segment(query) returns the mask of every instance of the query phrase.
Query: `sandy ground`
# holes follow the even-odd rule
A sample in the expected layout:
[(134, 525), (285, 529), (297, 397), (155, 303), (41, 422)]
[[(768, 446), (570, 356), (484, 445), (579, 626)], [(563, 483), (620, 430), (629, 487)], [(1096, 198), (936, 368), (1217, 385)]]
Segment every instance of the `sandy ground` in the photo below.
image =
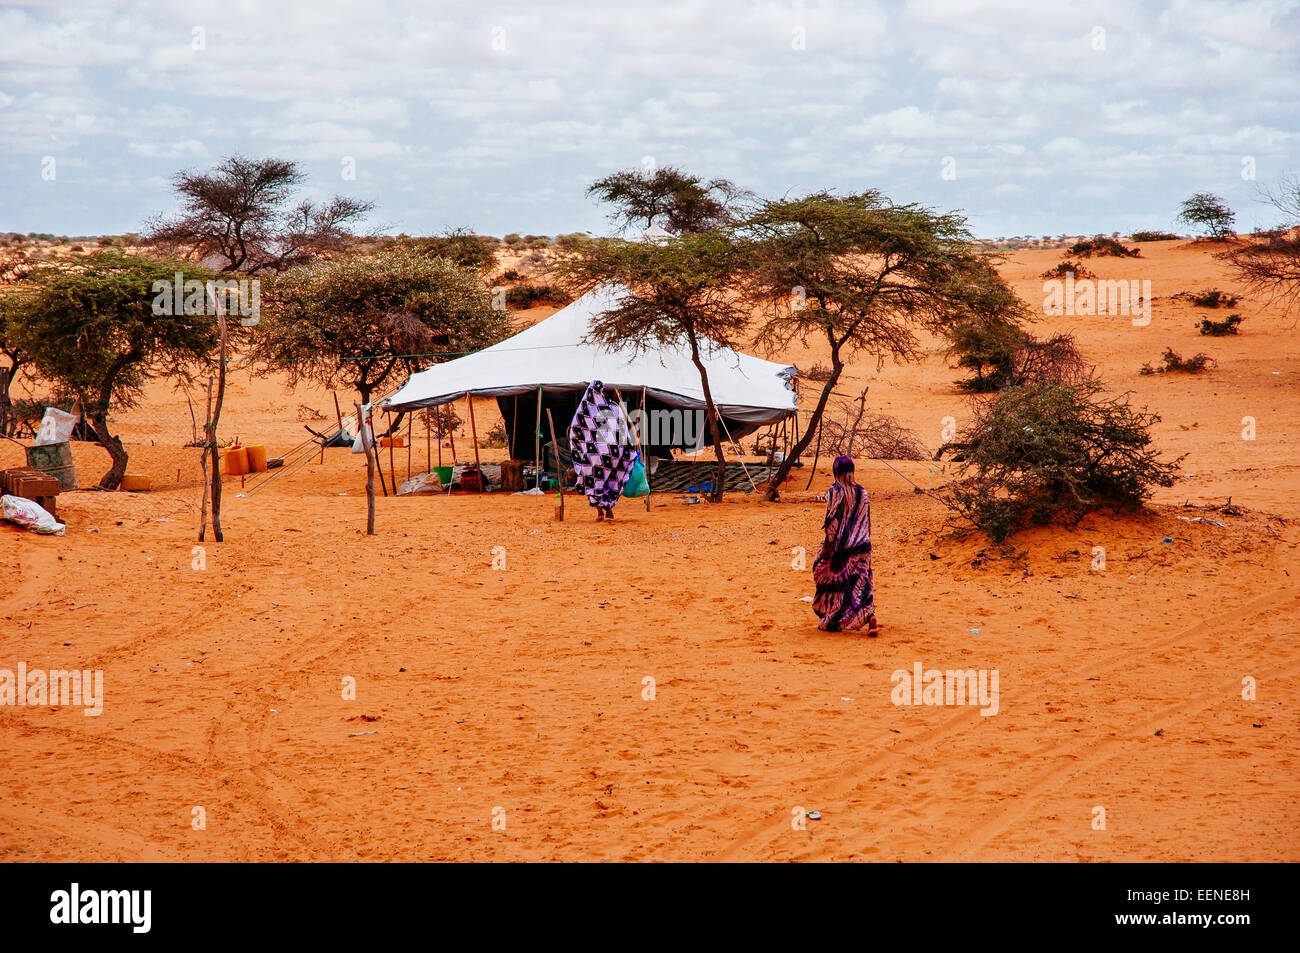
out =
[[(1008, 550), (949, 534), (942, 508), (907, 482), (936, 487), (947, 478), (936, 464), (860, 462), (859, 475), (872, 494), (881, 639), (818, 632), (794, 548), (817, 549), (825, 462), (808, 492), (806, 469), (780, 504), (733, 493), (723, 505), (685, 505), (674, 495), (621, 504), (615, 524), (595, 524), (583, 504), (555, 523), (552, 498), (451, 496), (378, 500), (378, 535), (366, 538), (363, 459), (340, 449), (241, 499), (239, 481), (226, 482), (225, 543), (208, 543), (196, 570), (197, 471), (185, 398), (162, 384), (119, 420), (137, 471), (155, 478), (152, 494), (77, 492), (60, 498), (68, 536), (47, 539), (0, 526), (0, 667), (103, 669), (105, 701), (99, 718), (68, 707), (0, 707), (0, 857), (11, 860), (1300, 860), (1300, 775), (1296, 762), (1300, 667), (1298, 377), (1295, 322), (1247, 300), (1241, 336), (1216, 340), (1195, 333), (1198, 311), (1169, 294), (1233, 285), (1206, 249), (1173, 242), (1143, 246), (1143, 259), (1088, 262), (1101, 277), (1151, 279), (1156, 302), (1149, 327), (1116, 316), (1044, 318), (1038, 330), (1072, 329), (1109, 384), (1162, 415), (1157, 441), (1188, 475), (1146, 515), (1023, 533)], [(946, 416), (969, 417), (937, 350), (920, 365), (860, 363), (839, 390), (847, 398), (869, 385), (869, 407), (896, 415), (935, 448)], [(301, 440), (300, 403), (334, 417), (329, 394), (235, 374), (222, 432), (284, 452)], [(894, 705), (892, 672), (923, 668), (998, 670), (997, 715), (973, 707)], [(1004, 271), (1033, 306), (1043, 300), (1038, 274), (1061, 257), (1050, 250), (1017, 252)], [(1204, 376), (1139, 376), (1166, 348), (1213, 355), (1219, 365)], [(83, 485), (108, 467), (103, 450), (76, 447)], [(1231, 498), (1246, 516), (1211, 515), (1186, 506)], [(784, 355), (802, 367), (826, 356), (815, 352)], [(1256, 419), (1256, 440), (1241, 439), (1245, 416)], [(0, 465), (19, 463), (20, 450), (7, 444)], [(1243, 678), (1256, 681), (1257, 698), (1243, 700)]]

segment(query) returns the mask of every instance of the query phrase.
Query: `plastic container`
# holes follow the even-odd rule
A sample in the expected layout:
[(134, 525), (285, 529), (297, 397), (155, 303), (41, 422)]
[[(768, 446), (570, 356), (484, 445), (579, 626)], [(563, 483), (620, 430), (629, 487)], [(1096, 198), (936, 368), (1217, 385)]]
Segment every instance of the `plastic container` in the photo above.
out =
[(450, 485), (454, 468), (451, 466), (437, 466), (432, 468), (433, 472), (437, 474), (442, 485), (446, 487)]
[(243, 448), (246, 452), (249, 472), (254, 473), (264, 472), (267, 468), (267, 456), (266, 447), (259, 445), (250, 445)]
[(403, 436), (396, 436), (394, 437), (384, 437), (380, 438), (380, 446), (385, 448), (389, 447), (398, 448), (403, 448), (405, 445)]
[(241, 476), (249, 473), (249, 463), (246, 448), (242, 447), (234, 447), (226, 450), (224, 457), (224, 473), (228, 476)]
[(138, 474), (125, 474), (122, 478), (120, 486), (120, 490), (131, 492), (144, 492), (151, 490), (151, 477)]

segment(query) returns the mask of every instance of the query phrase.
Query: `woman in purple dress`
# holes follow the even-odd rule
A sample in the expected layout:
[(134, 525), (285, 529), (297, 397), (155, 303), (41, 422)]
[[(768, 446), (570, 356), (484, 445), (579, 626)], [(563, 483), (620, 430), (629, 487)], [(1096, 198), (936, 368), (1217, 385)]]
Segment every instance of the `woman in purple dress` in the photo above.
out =
[(838, 456), (833, 463), (834, 481), (826, 492), (825, 540), (813, 567), (816, 590), (813, 607), (820, 619), (819, 628), (828, 631), (854, 631), (866, 627), (868, 636), (874, 637), (879, 634), (874, 611), (874, 592), (872, 570), (870, 505), (865, 489), (854, 480), (854, 463), (848, 456)]

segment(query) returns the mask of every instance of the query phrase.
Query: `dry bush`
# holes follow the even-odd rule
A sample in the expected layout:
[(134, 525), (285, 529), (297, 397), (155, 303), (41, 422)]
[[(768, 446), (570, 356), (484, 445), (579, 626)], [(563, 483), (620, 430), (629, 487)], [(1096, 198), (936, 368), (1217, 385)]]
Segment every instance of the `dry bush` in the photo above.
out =
[(1207, 318), (1201, 320), (1199, 327), (1201, 335), (1220, 336), (1235, 335), (1239, 333), (1238, 328), (1243, 319), (1239, 313), (1232, 313), (1224, 321), (1213, 321)]
[(1231, 307), (1237, 304), (1239, 300), (1237, 296), (1222, 292), (1217, 289), (1211, 289), (1200, 294), (1188, 294), (1189, 300), (1195, 306), (1208, 308)]
[(1195, 374), (1202, 373), (1215, 363), (1211, 357), (1203, 353), (1199, 353), (1190, 358), (1184, 359), (1171, 348), (1166, 348), (1163, 357), (1163, 366), (1155, 367), (1148, 363), (1141, 368), (1140, 373), (1144, 375), (1160, 374), (1172, 372), (1181, 372)]
[(815, 363), (807, 371), (796, 368), (797, 376), (803, 379), (819, 382), (824, 382), (830, 379), (833, 373), (831, 368), (821, 363)]
[(1085, 268), (1082, 264), (1066, 259), (1041, 274), (1040, 278), (1045, 280), (1056, 279), (1063, 279), (1072, 273), (1076, 279), (1090, 279), (1096, 276)]
[(1069, 248), (1069, 253), (1081, 257), (1090, 257), (1094, 256), (1103, 257), (1140, 257), (1140, 250), (1135, 248), (1128, 248), (1114, 238), (1099, 235), (1089, 239), (1084, 239), (1076, 243)]
[(841, 401), (838, 412), (829, 409), (823, 419), (821, 439), (823, 451), (832, 456), (844, 455), (887, 460), (925, 460), (928, 454), (915, 432), (902, 425), (894, 416), (864, 411), (865, 390), (857, 401)]
[(1155, 488), (1173, 486), (1179, 461), (1161, 462), (1151, 444), (1150, 428), (1160, 417), (1131, 409), (1125, 398), (1104, 398), (1100, 381), (1090, 378), (1073, 385), (1040, 381), (976, 400), (969, 440), (945, 444), (936, 456), (951, 452), (961, 465), (958, 479), (945, 489), (945, 501), (957, 516), (1000, 542), (1028, 526), (1059, 522), (1075, 525), (1090, 511), (1106, 508), (1127, 509), (1139, 507)]

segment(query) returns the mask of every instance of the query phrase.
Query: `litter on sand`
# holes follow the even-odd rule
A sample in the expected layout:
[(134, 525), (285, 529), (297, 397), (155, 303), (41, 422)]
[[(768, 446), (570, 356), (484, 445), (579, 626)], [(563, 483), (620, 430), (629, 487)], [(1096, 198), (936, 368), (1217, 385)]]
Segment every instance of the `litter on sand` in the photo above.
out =
[(1199, 523), (1204, 523), (1226, 528), (1227, 524), (1202, 517), (1191, 518), (1183, 516), (1178, 516), (1177, 518), (1184, 521)]

